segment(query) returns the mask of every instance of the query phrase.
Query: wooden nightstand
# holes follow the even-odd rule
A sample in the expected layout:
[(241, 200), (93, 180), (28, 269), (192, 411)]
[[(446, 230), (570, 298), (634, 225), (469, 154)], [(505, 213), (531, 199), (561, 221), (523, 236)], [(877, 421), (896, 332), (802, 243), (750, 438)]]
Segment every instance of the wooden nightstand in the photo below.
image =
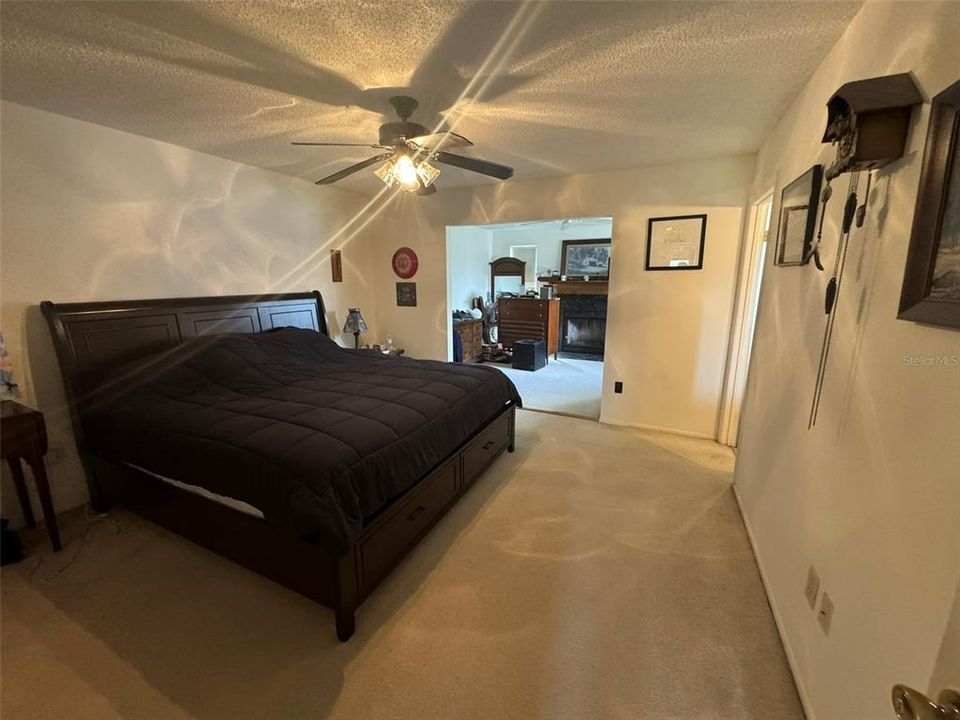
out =
[(20, 460), (25, 461), (31, 469), (36, 483), (49, 536), (54, 551), (59, 551), (61, 546), (57, 524), (44, 463), (44, 456), (47, 450), (47, 438), (43, 414), (13, 401), (4, 399), (0, 404), (2, 411), (0, 415), (0, 457), (8, 461), (27, 526), (34, 529), (35, 523)]

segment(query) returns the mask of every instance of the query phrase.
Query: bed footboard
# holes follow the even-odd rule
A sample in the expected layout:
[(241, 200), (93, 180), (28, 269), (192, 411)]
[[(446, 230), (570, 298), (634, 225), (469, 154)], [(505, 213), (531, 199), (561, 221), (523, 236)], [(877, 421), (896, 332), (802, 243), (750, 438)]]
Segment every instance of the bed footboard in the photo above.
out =
[(345, 643), (356, 631), (355, 610), (504, 451), (512, 451), (515, 444), (515, 406), (510, 405), (478, 431), (455, 452), (398, 499), (363, 530), (357, 543), (346, 553), (336, 557), (320, 547), (271, 526), (264, 521), (163, 482), (136, 469), (93, 456), (86, 457), (89, 469), (94, 473), (102, 504), (119, 504), (185, 538), (316, 601), (335, 611), (337, 637)]

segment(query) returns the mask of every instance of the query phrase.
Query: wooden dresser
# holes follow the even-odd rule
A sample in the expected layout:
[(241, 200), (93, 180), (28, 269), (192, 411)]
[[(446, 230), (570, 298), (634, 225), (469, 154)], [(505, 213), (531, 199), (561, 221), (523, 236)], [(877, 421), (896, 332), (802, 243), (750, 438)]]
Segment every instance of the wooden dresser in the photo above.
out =
[(483, 319), (467, 319), (469, 320), (454, 321), (452, 329), (460, 335), (463, 348), (463, 363), (475, 363), (480, 361), (482, 357), (483, 329)]
[(506, 347), (511, 347), (515, 341), (525, 339), (540, 339), (546, 342), (547, 354), (557, 356), (559, 345), (560, 298), (542, 300), (530, 298), (511, 298), (503, 297), (498, 300), (499, 332), (499, 341)]

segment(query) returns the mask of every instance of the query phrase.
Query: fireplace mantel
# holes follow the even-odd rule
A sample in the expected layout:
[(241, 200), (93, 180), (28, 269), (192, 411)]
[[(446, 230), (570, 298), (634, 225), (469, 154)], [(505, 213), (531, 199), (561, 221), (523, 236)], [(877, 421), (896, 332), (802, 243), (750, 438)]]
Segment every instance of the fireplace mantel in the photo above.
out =
[(556, 296), (571, 295), (608, 295), (608, 280), (592, 280), (588, 281), (578, 280), (570, 280), (562, 281), (555, 277), (539, 277), (538, 281), (543, 284), (551, 284), (555, 289)]

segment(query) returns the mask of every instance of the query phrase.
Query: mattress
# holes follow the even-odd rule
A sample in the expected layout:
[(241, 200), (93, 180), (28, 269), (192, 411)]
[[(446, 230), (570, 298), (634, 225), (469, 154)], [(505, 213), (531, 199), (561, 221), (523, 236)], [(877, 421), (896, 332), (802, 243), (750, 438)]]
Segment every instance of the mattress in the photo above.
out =
[(385, 356), (379, 352), (343, 349), (321, 334), (308, 330), (287, 328), (258, 335), (224, 335), (198, 339), (125, 372), (119, 391), (104, 392), (99, 407), (89, 415), (85, 426), (88, 445), (95, 455), (136, 466), (153, 474), (236, 500), (259, 510), (267, 522), (312, 540), (338, 553), (353, 545), (364, 525), (511, 404), (520, 404), (518, 392), (506, 376), (493, 368)]

